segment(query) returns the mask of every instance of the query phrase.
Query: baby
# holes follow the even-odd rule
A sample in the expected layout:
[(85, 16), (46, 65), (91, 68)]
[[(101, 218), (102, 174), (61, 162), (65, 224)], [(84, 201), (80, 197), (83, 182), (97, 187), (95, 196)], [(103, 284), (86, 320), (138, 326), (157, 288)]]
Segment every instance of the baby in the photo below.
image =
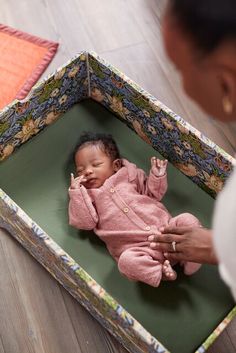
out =
[[(80, 229), (93, 230), (106, 244), (107, 248), (118, 264), (119, 271), (125, 276), (131, 280), (141, 281), (155, 287), (159, 285), (161, 280), (176, 280), (176, 273), (169, 261), (165, 259), (163, 253), (150, 248), (147, 236), (157, 234), (160, 227), (168, 225), (183, 226), (201, 226), (197, 218), (187, 212), (173, 218), (165, 207), (160, 201), (167, 190), (167, 178), (166, 173), (167, 161), (160, 160), (155, 157), (151, 157), (151, 169), (148, 176), (134, 164), (125, 159), (121, 159), (117, 146), (111, 135), (86, 133), (81, 136), (74, 153), (74, 159), (76, 167), (76, 177), (71, 173), (71, 185), (69, 189), (69, 224)], [(185, 274), (191, 275), (199, 269), (199, 264), (184, 261), (183, 265)]]

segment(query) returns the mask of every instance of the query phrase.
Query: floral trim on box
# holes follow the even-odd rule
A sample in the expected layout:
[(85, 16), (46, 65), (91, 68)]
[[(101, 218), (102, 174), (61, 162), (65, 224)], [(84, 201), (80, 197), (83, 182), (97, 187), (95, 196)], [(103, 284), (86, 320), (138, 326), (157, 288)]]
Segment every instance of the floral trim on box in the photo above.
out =
[(205, 353), (215, 340), (223, 331), (234, 317), (236, 317), (236, 307), (234, 307), (231, 311), (225, 318), (217, 327), (213, 332), (206, 340), (198, 349), (195, 353)]
[(61, 248), (11, 199), (0, 188), (0, 227), (4, 228), (12, 234), (57, 280), (106, 328), (111, 333), (131, 352), (136, 353), (140, 353), (144, 352), (151, 353), (168, 353), (168, 351), (149, 333), (112, 297), (78, 264)]
[(0, 114), (0, 161), (6, 158), (18, 147), (42, 130), (48, 125), (57, 120), (60, 116), (74, 105), (83, 99), (87, 98), (88, 94), (88, 87), (86, 53), (82, 53), (60, 68), (53, 74), (34, 86), (27, 97), (21, 101), (16, 100), (10, 105), (5, 108)]
[(92, 98), (113, 112), (145, 141), (149, 144), (166, 158), (178, 169), (205, 191), (214, 197), (222, 188), (225, 181), (232, 170), (234, 159), (214, 143), (207, 138), (199, 131), (193, 127), (126, 76), (118, 70), (94, 53), (89, 53), (90, 86), (91, 98)]

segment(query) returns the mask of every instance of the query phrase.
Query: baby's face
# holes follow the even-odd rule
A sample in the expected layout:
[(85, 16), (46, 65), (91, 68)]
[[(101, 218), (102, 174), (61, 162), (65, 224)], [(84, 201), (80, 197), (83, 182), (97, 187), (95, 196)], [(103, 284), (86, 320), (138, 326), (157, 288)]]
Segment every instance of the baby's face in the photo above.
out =
[(115, 169), (114, 164), (110, 157), (105, 154), (98, 145), (88, 145), (84, 147), (81, 147), (78, 151), (75, 156), (76, 172), (77, 176), (83, 175), (86, 181), (82, 183), (87, 189), (98, 188), (104, 184), (105, 180), (115, 173)]

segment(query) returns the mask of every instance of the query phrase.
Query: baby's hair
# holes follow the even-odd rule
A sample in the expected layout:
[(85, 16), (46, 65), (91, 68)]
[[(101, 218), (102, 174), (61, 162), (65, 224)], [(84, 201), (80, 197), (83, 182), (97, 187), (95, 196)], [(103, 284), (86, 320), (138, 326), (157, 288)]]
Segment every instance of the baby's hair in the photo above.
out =
[(115, 141), (114, 140), (111, 134), (98, 133), (88, 132), (84, 132), (80, 137), (78, 142), (74, 150), (73, 157), (74, 161), (75, 160), (75, 156), (79, 149), (86, 146), (91, 145), (98, 145), (104, 153), (112, 159), (112, 161), (116, 159), (120, 159), (120, 153)]

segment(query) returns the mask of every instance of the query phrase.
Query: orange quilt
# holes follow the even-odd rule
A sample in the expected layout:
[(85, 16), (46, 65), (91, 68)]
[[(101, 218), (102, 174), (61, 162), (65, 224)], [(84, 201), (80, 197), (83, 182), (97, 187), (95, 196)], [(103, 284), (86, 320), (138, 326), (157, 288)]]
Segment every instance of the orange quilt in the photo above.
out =
[(21, 99), (25, 98), (31, 88), (37, 81), (43, 72), (49, 64), (57, 51), (58, 43), (49, 41), (0, 24), (0, 110), (15, 99)]

